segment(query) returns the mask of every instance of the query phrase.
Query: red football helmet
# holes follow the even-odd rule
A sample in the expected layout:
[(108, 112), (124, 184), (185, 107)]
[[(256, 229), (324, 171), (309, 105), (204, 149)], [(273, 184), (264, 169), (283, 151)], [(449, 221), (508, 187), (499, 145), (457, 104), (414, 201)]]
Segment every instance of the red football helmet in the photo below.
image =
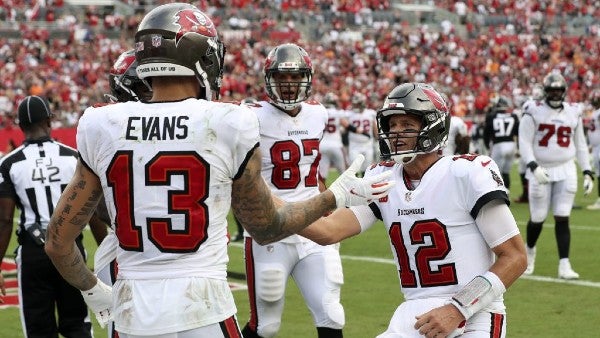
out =
[(104, 95), (112, 102), (140, 101), (147, 101), (151, 99), (152, 93), (148, 86), (137, 76), (136, 71), (137, 63), (134, 50), (132, 49), (122, 53), (115, 62), (109, 72), (109, 85), (112, 93)]

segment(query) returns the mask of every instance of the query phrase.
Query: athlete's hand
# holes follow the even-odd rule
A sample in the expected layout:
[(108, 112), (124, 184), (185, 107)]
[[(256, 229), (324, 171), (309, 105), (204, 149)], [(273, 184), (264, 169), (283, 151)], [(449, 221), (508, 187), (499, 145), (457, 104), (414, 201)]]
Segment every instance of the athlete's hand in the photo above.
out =
[(108, 322), (113, 320), (112, 305), (112, 287), (108, 286), (98, 279), (97, 280), (97, 284), (89, 290), (81, 291), (83, 297), (87, 305), (94, 313), (100, 326), (104, 328)]
[(367, 204), (372, 200), (387, 196), (389, 189), (395, 185), (395, 181), (385, 181), (393, 174), (390, 170), (377, 175), (366, 178), (360, 178), (356, 177), (356, 173), (360, 168), (365, 159), (363, 155), (359, 155), (354, 161), (349, 168), (336, 179), (329, 188), (336, 198), (336, 204), (338, 208), (349, 206), (354, 206)]
[(536, 180), (539, 184), (546, 184), (550, 182), (549, 176), (546, 169), (540, 166), (534, 161), (531, 162), (527, 164), (527, 166), (532, 172)]
[(416, 321), (414, 327), (422, 335), (429, 338), (442, 337), (455, 337), (464, 333), (465, 321), (463, 315), (459, 312), (457, 308), (450, 304), (445, 305), (433, 309), (416, 317)]
[(584, 195), (588, 195), (592, 192), (594, 185), (594, 179), (593, 174), (590, 170), (585, 170), (583, 173), (583, 191)]

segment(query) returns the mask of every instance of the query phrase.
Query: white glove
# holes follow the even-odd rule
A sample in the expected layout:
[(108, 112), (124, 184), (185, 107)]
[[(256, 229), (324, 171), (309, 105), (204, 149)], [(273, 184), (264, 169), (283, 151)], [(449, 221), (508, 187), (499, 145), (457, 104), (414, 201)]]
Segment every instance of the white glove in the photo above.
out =
[(588, 195), (592, 192), (594, 185), (594, 180), (593, 176), (591, 172), (586, 170), (583, 175), (583, 194), (587, 196)]
[(360, 168), (365, 159), (363, 155), (359, 155), (345, 172), (340, 175), (332, 184), (329, 189), (334, 195), (336, 199), (336, 204), (338, 208), (368, 204), (371, 200), (381, 198), (387, 196), (389, 189), (395, 185), (395, 181), (391, 181), (383, 182), (392, 175), (392, 171), (387, 171), (377, 175), (366, 178), (360, 178), (356, 177), (356, 173)]
[(545, 184), (549, 183), (549, 176), (546, 169), (540, 166), (537, 166), (533, 172), (535, 178), (539, 184)]
[(112, 306), (113, 302), (112, 299), (112, 287), (108, 286), (98, 279), (97, 280), (97, 284), (92, 288), (85, 291), (81, 291), (83, 298), (88, 306), (94, 313), (100, 326), (104, 328), (108, 322), (113, 320)]

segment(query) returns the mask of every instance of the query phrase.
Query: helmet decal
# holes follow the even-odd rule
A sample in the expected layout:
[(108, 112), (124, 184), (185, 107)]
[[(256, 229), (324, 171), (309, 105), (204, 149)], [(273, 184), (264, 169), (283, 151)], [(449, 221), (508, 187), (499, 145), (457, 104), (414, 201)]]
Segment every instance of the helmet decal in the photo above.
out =
[(113, 65), (111, 70), (110, 71), (111, 74), (120, 75), (124, 74), (129, 68), (136, 60), (135, 55), (134, 53), (122, 53), (118, 58)]
[(447, 112), (448, 111), (447, 106), (443, 98), (434, 90), (427, 87), (422, 86), (420, 87), (424, 94), (428, 97), (435, 107), (437, 109), (443, 112)]
[(188, 33), (197, 33), (209, 37), (217, 37), (217, 32), (212, 20), (206, 17), (204, 13), (194, 9), (183, 9), (176, 13), (174, 24), (180, 27), (176, 33), (175, 42), (176, 46), (183, 36)]

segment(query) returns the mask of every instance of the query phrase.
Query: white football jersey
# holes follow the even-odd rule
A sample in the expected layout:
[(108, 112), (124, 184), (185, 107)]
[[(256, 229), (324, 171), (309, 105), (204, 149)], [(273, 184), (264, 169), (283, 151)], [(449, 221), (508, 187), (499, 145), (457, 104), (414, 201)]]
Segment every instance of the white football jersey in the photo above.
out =
[(600, 145), (600, 109), (596, 109), (598, 110), (593, 111), (591, 117), (589, 126), (587, 130), (588, 141), (589, 141), (590, 146), (595, 147)]
[(117, 256), (119, 267), (119, 278), (132, 279), (159, 279), (197, 276), (225, 280), (227, 258), (227, 215), (230, 209), (232, 183), (234, 178), (242, 173), (247, 159), (260, 140), (257, 117), (244, 106), (192, 99), (182, 101), (149, 103), (129, 102), (87, 108), (80, 120), (77, 132), (77, 142), (82, 161), (100, 178), (110, 218), (119, 241)]
[(588, 149), (583, 130), (582, 115), (582, 104), (564, 102), (562, 109), (554, 109), (550, 107), (543, 101), (530, 100), (525, 103), (523, 116), (519, 128), (519, 147), (520, 153), (525, 163), (533, 161), (546, 168), (552, 180), (559, 179), (566, 175), (561, 168), (564, 164), (577, 158), (579, 163), (583, 170), (590, 170)]
[(456, 136), (459, 135), (464, 137), (468, 136), (468, 129), (466, 124), (463, 119), (457, 116), (451, 116), (449, 133), (448, 140), (446, 146), (442, 150), (443, 155), (454, 155), (456, 151), (457, 146), (456, 141)]
[[(283, 200), (289, 202), (302, 201), (319, 194), (318, 182), (319, 144), (328, 120), (327, 112), (324, 106), (314, 101), (306, 101), (301, 103), (301, 111), (294, 117), (290, 116), (279, 108), (266, 101), (262, 101), (249, 105), (258, 118), (260, 126), (260, 145), (262, 157), (262, 175), (273, 193)], [(301, 236), (293, 235), (283, 241), (298, 241)]]
[(343, 147), (342, 138), (342, 128), (340, 121), (348, 118), (348, 111), (340, 109), (334, 108), (327, 108), (328, 120), (324, 131), (323, 138), (321, 142), (321, 147), (326, 147), (339, 148)]
[[(489, 249), (518, 234), (518, 227), (506, 229), (503, 234), (499, 233), (493, 238), (484, 239), (475, 221), (480, 209), (488, 202), (494, 199), (498, 199), (508, 202), (507, 193), (497, 166), (490, 157), (479, 155), (458, 155), (456, 156), (444, 156), (428, 169), (418, 184), (409, 180), (403, 175), (402, 166), (394, 162), (385, 162), (371, 167), (365, 176), (373, 175), (390, 170), (394, 172), (392, 179), (399, 183), (390, 191), (388, 196), (371, 204), (371, 209), (377, 218), (382, 219), (389, 235), (392, 253), (396, 261), (400, 279), (402, 292), (407, 300), (432, 297), (451, 297), (476, 276), (486, 272), (495, 260), (493, 252)], [(497, 306), (503, 307), (499, 298)]]
[(369, 135), (362, 134), (351, 132), (348, 135), (349, 144), (349, 148), (358, 147), (372, 147), (373, 141), (373, 134), (377, 132), (376, 115), (376, 111), (372, 109), (365, 109), (361, 112), (350, 112), (348, 119), (350, 124), (357, 128), (362, 128), (363, 132)]

